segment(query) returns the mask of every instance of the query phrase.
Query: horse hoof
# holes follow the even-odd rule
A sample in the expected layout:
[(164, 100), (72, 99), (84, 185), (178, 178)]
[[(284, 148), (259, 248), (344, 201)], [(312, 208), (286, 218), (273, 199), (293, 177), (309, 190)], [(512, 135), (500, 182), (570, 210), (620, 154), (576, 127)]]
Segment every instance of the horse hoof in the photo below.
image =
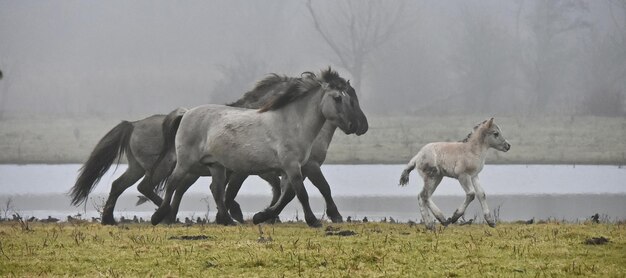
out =
[(114, 219), (113, 217), (103, 217), (101, 223), (103, 225), (117, 225), (117, 223)]
[(264, 222), (271, 218), (268, 214), (269, 213), (263, 212), (257, 212), (253, 217), (253, 224), (259, 224)]
[(216, 223), (219, 224), (226, 226), (235, 226), (236, 224), (233, 219), (229, 216), (222, 215), (218, 214), (216, 217)]
[(434, 231), (432, 232), (436, 231), (435, 224), (433, 223), (429, 223), (431, 224), (425, 224), (426, 229), (430, 231)]
[(158, 224), (169, 214), (170, 208), (169, 206), (161, 206), (163, 207), (159, 207), (152, 216), (151, 219), (151, 223), (152, 225), (156, 225)]
[(274, 224), (281, 223), (281, 221), (279, 217), (277, 216), (275, 217), (273, 217), (265, 221), (264, 223), (269, 224)]
[(322, 222), (317, 219), (312, 220), (306, 221), (309, 227), (316, 228), (322, 227)]
[(341, 215), (337, 215), (339, 216), (330, 217), (330, 219), (332, 222), (333, 223), (343, 223), (343, 219)]
[(244, 222), (243, 215), (239, 205), (232, 204), (229, 209), (229, 213), (232, 218), (238, 222), (243, 224)]
[(492, 221), (490, 221), (486, 223), (492, 228), (495, 228), (496, 227), (496, 223)]

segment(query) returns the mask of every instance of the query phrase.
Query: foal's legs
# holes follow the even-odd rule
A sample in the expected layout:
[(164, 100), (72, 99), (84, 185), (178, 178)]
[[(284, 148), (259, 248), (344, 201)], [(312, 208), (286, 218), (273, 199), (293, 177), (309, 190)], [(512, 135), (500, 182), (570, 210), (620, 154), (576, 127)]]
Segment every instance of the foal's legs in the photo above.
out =
[(458, 177), (459, 182), (466, 193), (466, 197), (464, 201), (455, 211), (452, 217), (448, 221), (448, 223), (455, 223), (460, 217), (464, 215), (465, 211), (468, 206), (475, 198), (475, 194), (474, 187), (472, 183), (472, 177), (467, 174), (463, 174)]
[(323, 174), (320, 169), (320, 165), (316, 163), (311, 162), (304, 165), (302, 169), (303, 176), (307, 177), (311, 181), (314, 186), (316, 186), (324, 198), (326, 205), (326, 213), (333, 223), (340, 223), (344, 221), (341, 215), (338, 211), (337, 207), (333, 200), (330, 187)]
[(118, 178), (112, 183), (112, 185), (109, 196), (107, 200), (103, 209), (102, 217), (101, 222), (104, 225), (114, 225), (116, 224), (113, 213), (118, 197), (128, 188), (136, 182), (143, 176), (145, 172), (144, 170), (135, 159), (130, 156), (127, 156), (129, 164), (127, 170)]
[(423, 175), (424, 186), (418, 197), (418, 203), (422, 217), (422, 219), (427, 228), (434, 231), (435, 224), (431, 217), (429, 210), (432, 211), (440, 222), (443, 217), (441, 210), (432, 202), (431, 197), (437, 187), (441, 181), (443, 177), (439, 176), (432, 177)]
[(480, 203), (483, 210), (484, 217), (487, 223), (490, 227), (495, 227), (496, 223), (491, 214), (486, 201), (486, 196), (484, 191), (480, 183), (478, 176), (474, 177), (473, 176), (472, 183), (477, 197)]

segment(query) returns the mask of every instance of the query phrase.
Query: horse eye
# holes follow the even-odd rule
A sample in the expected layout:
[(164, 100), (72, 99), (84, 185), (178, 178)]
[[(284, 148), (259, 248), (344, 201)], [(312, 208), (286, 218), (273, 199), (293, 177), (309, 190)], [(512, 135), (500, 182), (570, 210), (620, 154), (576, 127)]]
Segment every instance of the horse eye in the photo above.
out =
[(495, 132), (494, 135), (496, 138), (499, 137), (499, 133), (497, 132)]
[(340, 102), (342, 101), (342, 97), (339, 95), (335, 95), (337, 96), (333, 96), (333, 98), (336, 102)]

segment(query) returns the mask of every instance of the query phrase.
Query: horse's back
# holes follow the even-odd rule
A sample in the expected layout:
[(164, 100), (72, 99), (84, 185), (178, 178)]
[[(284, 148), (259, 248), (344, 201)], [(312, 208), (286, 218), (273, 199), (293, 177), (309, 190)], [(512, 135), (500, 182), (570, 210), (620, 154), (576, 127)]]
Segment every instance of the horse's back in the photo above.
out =
[(163, 136), (162, 125), (165, 115), (155, 115), (133, 122), (132, 123), (134, 129), (129, 142), (131, 153), (137, 161), (145, 169), (151, 166), (156, 160), (163, 146)]
[(243, 172), (253, 173), (257, 170), (263, 172), (257, 165), (270, 168), (278, 167), (276, 161), (272, 158), (276, 157), (276, 149), (264, 147), (268, 140), (275, 139), (264, 122), (268, 116), (255, 110), (219, 105), (204, 105), (189, 110), (183, 117), (177, 136), (176, 142), (177, 146), (182, 145), (190, 152), (198, 152), (194, 155), (203, 165), (218, 162), (230, 170), (245, 169), (250, 170)]

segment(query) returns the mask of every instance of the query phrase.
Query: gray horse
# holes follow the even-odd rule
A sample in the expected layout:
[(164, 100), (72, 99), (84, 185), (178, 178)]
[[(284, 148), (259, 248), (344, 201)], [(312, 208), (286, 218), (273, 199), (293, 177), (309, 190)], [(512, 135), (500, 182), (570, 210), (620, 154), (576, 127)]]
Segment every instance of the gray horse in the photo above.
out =
[[(113, 212), (118, 198), (123, 192), (143, 177), (145, 178), (138, 184), (138, 191), (159, 207), (163, 199), (155, 191), (158, 183), (166, 177), (175, 164), (171, 156), (163, 160), (155, 167), (156, 162), (163, 147), (162, 125), (167, 115), (154, 115), (144, 119), (132, 122), (124, 121), (112, 129), (99, 141), (82, 167), (76, 182), (70, 192), (72, 205), (82, 205), (87, 199), (89, 194), (101, 178), (108, 170), (112, 164), (119, 161), (122, 155), (126, 156), (128, 163), (128, 167), (124, 173), (112, 183), (109, 196), (103, 208), (101, 223), (107, 225), (115, 225), (115, 221)], [(259, 175), (271, 185), (277, 200), (280, 193), (280, 179), (272, 174), (268, 173)], [(176, 109), (169, 116), (183, 114), (186, 110)]]
[[(144, 176), (137, 189), (147, 198), (140, 197), (138, 204), (148, 200), (152, 201), (155, 205), (160, 206), (163, 199), (154, 191), (158, 184), (166, 178), (175, 165), (174, 149), (169, 155), (159, 157), (164, 147), (163, 123), (171, 119), (171, 124), (177, 124), (176, 120), (180, 118), (188, 110), (179, 108), (167, 115), (155, 115), (133, 122), (123, 121), (101, 138), (82, 167), (76, 182), (70, 191), (72, 205), (80, 205), (86, 201), (89, 194), (101, 178), (115, 161), (119, 162), (122, 155), (126, 156), (128, 163), (128, 169), (117, 179), (113, 183), (102, 213), (102, 224), (109, 225), (115, 224), (114, 211), (117, 200), (122, 193)], [(255, 108), (259, 108), (270, 100), (273, 95), (284, 89), (291, 79), (275, 76), (271, 82), (262, 82), (246, 95), (255, 95), (255, 98), (247, 98), (239, 100), (229, 105)], [(278, 175), (271, 173), (259, 175), (271, 185), (274, 194), (273, 203), (277, 200), (280, 194), (280, 181)]]
[(278, 202), (263, 212), (255, 214), (254, 223), (262, 222), (276, 216), (290, 200), (288, 186), (292, 187), (302, 205), (307, 223), (311, 226), (322, 225), (311, 210), (303, 181), (301, 167), (308, 159), (312, 145), (325, 122), (330, 121), (347, 134), (356, 133), (356, 125), (357, 113), (350, 96), (311, 74), (306, 78), (294, 80), (285, 91), (279, 93), (266, 105), (257, 111), (218, 105), (206, 105), (197, 107), (186, 112), (182, 118), (178, 129), (174, 128), (170, 132), (175, 133), (176, 165), (171, 175), (167, 180), (164, 200), (152, 217), (151, 222), (155, 225), (165, 218), (171, 210), (170, 203), (175, 190), (179, 188), (187, 188), (192, 180), (209, 170), (213, 177), (210, 188), (218, 208), (217, 218), (232, 222), (224, 203), (224, 190), (228, 170), (236, 173), (255, 174), (279, 171), (283, 177), (281, 184), (282, 192)]
[[(337, 127), (331, 122), (327, 121), (320, 131), (313, 144), (308, 161), (303, 165), (301, 170), (304, 178), (309, 178), (313, 185), (317, 187), (326, 202), (326, 213), (331, 221), (335, 223), (343, 222), (343, 219), (337, 208), (332, 196), (330, 187), (322, 172), (320, 167), (325, 160), (328, 148)], [(322, 80), (338, 90), (346, 92), (350, 97), (351, 105), (356, 109), (356, 135), (361, 135), (367, 132), (368, 128), (368, 122), (366, 117), (360, 109), (358, 98), (354, 89), (348, 81), (338, 75), (336, 72), (329, 69), (322, 72), (321, 76)], [(228, 184), (226, 188), (225, 199), (225, 204), (228, 208), (231, 216), (240, 223), (244, 223), (243, 216), (240, 205), (234, 200), (243, 183), (248, 176), (247, 174), (233, 173), (229, 178)], [(251, 108), (252, 109), (259, 108), (259, 100), (264, 100), (267, 96), (273, 94), (267, 94), (267, 90), (260, 89), (256, 89), (247, 93), (238, 101), (229, 105), (237, 107)], [(282, 77), (273, 75), (260, 82), (258, 87), (268, 86), (276, 89), (281, 88), (274, 83), (287, 84), (286, 80), (296, 80), (296, 78)], [(177, 188), (175, 196), (172, 202), (173, 215), (175, 215), (182, 196), (188, 187), (184, 188)], [(279, 196), (274, 194), (271, 205), (275, 204)], [(287, 196), (293, 198), (294, 196), (292, 192), (288, 192)], [(176, 115), (176, 117), (182, 117), (182, 115)]]

